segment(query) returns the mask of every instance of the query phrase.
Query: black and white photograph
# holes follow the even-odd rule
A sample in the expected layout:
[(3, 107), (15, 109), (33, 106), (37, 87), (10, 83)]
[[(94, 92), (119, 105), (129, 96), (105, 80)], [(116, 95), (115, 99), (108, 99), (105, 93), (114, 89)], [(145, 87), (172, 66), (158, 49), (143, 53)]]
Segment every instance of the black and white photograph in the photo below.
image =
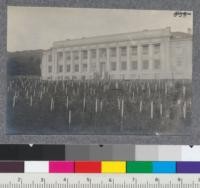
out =
[(7, 41), (7, 121), (6, 130), (7, 134), (24, 134), (49, 135), (53, 134), (66, 135), (184, 135), (191, 129), (192, 115), (192, 55), (193, 33), (193, 12), (185, 10), (152, 10), (116, 9), (76, 8), (8, 6)]

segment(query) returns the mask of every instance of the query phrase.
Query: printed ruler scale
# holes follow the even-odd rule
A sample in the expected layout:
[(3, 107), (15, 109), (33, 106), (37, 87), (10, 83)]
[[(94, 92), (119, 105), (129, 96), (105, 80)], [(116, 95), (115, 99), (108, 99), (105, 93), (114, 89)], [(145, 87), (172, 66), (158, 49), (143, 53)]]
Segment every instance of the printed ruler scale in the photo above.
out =
[(0, 188), (200, 188), (200, 174), (133, 174), (75, 174), (48, 174), (40, 173), (42, 174), (33, 173), (21, 174), (9, 173), (0, 174)]

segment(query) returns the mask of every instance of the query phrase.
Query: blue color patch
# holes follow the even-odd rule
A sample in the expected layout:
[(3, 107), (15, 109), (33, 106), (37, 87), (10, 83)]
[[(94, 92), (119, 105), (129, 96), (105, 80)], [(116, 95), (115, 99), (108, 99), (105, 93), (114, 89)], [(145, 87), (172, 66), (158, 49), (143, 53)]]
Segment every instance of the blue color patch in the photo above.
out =
[(161, 162), (153, 162), (153, 173), (176, 173), (176, 162), (166, 162), (168, 161), (164, 162), (165, 161)]

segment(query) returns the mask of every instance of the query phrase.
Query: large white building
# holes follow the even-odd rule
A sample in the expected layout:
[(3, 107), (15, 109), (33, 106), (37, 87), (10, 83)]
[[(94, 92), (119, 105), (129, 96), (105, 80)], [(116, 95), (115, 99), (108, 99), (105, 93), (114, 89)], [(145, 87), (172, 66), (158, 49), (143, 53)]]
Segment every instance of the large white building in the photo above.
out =
[(52, 48), (43, 52), (41, 67), (41, 75), (43, 80), (82, 79), (159, 79), (192, 79), (192, 34), (189, 28), (187, 33), (181, 32), (171, 32), (170, 27), (166, 28), (157, 30), (145, 30), (138, 32), (126, 33), (77, 39), (54, 42)]

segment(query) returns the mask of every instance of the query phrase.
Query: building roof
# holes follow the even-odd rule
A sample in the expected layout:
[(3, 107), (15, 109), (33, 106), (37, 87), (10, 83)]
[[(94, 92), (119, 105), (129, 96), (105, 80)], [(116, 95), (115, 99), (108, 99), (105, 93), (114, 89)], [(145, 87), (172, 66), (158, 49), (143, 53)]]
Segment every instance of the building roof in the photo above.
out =
[(101, 36), (85, 37), (77, 39), (67, 39), (63, 41), (57, 41), (53, 43), (53, 48), (60, 48), (77, 46), (92, 45), (107, 43), (113, 43), (126, 41), (135, 40), (145, 39), (154, 38), (170, 37), (173, 39), (188, 38), (192, 36), (191, 34), (182, 32), (171, 32), (171, 31), (170, 27), (168, 27), (163, 29), (149, 30), (145, 30), (137, 32), (122, 33), (118, 34), (108, 35)]
[(191, 38), (192, 36), (192, 34), (191, 33), (179, 32), (172, 32), (171, 34), (171, 38), (180, 39), (181, 38), (185, 38), (183, 39), (187, 38)]

